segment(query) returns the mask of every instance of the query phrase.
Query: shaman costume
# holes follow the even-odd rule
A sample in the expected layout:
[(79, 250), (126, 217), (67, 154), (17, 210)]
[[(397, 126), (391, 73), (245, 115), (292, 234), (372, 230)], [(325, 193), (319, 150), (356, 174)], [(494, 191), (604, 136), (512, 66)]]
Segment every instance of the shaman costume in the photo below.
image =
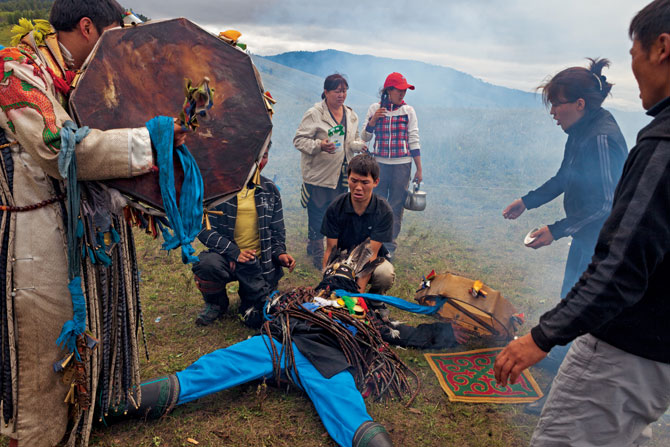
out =
[[(64, 352), (55, 344), (64, 323), (74, 317), (68, 283), (68, 265), (64, 219), (67, 213), (62, 201), (66, 191), (58, 169), (61, 134), (65, 122), (72, 121), (67, 110), (67, 96), (74, 77), (70, 55), (53, 34), (44, 35), (32, 32), (15, 48), (0, 50), (0, 129), (4, 131), (0, 175), (0, 268), (1, 355), (2, 434), (18, 440), (20, 446), (52, 446), (62, 441), (68, 430), (67, 445), (87, 445), (93, 416), (93, 401), (103, 387), (103, 398), (110, 404), (126, 402), (127, 391), (139, 382), (139, 363), (136, 339), (140, 316), (138, 296), (138, 279), (132, 234), (123, 218), (110, 214), (107, 193), (95, 184), (82, 183), (81, 213), (87, 255), (81, 269), (82, 285), (87, 307), (87, 326), (91, 337), (102, 344), (78, 364), (85, 380), (75, 386), (72, 377), (54, 372), (54, 363), (67, 366), (76, 360), (59, 362)], [(83, 181), (136, 176), (148, 172), (153, 164), (150, 136), (146, 128), (103, 131), (93, 130), (76, 146), (76, 164), (79, 180)], [(68, 409), (73, 416), (68, 420)]]
[[(441, 323), (420, 325), (416, 328), (400, 324), (392, 325), (384, 315), (385, 308), (379, 303), (374, 303), (357, 293), (356, 275), (365, 275), (376, 266), (374, 262), (365, 264), (372, 254), (368, 243), (359, 245), (349, 256), (336, 256), (317, 288), (298, 288), (281, 295), (276, 291), (263, 306), (265, 319), (261, 334), (226, 348), (206, 354), (184, 370), (171, 375), (142, 383), (142, 404), (138, 410), (133, 407), (110, 409), (110, 419), (128, 416), (156, 418), (165, 414), (177, 405), (257, 379), (271, 379), (291, 382), (307, 393), (329, 434), (338, 445), (360, 447), (384, 447), (392, 445), (387, 432), (380, 424), (373, 422), (366, 409), (364, 397), (379, 399), (391, 394), (401, 399), (409, 394), (408, 406), (419, 392), (419, 379), (390, 348), (386, 341), (393, 339), (393, 343), (426, 348), (444, 348), (455, 344), (453, 330), (449, 324)], [(374, 295), (375, 298), (402, 301), (407, 307), (414, 306), (413, 312), (435, 313), (440, 306), (430, 307), (413, 305), (397, 298)], [(430, 332), (441, 332), (442, 337), (430, 339)]]

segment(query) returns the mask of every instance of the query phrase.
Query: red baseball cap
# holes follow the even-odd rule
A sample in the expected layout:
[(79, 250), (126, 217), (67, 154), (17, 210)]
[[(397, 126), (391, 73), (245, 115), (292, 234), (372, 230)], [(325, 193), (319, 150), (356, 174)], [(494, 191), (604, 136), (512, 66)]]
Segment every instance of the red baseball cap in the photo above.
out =
[(394, 72), (387, 76), (383, 88), (385, 89), (389, 87), (393, 87), (400, 90), (404, 90), (408, 89), (413, 90), (415, 89), (414, 85), (409, 84), (406, 79), (401, 73)]

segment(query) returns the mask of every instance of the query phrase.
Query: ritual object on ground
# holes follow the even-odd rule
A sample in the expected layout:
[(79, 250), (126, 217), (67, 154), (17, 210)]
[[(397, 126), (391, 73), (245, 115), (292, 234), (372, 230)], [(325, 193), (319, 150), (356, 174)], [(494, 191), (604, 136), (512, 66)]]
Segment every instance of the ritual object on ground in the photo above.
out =
[(493, 370), (495, 358), (502, 348), (490, 348), (454, 353), (434, 354), (428, 353), (424, 355), (450, 401), (477, 403), (527, 403), (535, 401), (544, 396), (528, 369), (520, 375), (517, 383), (502, 387), (497, 385)]
[(425, 278), (415, 296), (416, 301), (424, 305), (435, 305), (437, 298), (447, 299), (436, 315), (442, 319), (459, 326), (467, 331), (492, 342), (502, 342), (511, 340), (516, 332), (517, 326), (522, 320), (513, 305), (503, 297), (500, 292), (489, 287), (480, 280), (475, 280), (448, 273), (433, 275), (429, 275), (430, 279)]
[[(270, 140), (272, 103), (267, 99), (258, 73), (249, 55), (236, 46), (204, 30), (188, 20), (181, 18), (162, 21), (153, 21), (135, 26), (108, 30), (102, 36), (89, 59), (70, 99), (71, 109), (80, 126), (102, 129), (141, 127), (156, 115), (176, 117), (184, 107), (184, 83), (186, 78), (196, 82), (208, 78), (207, 88), (216, 91), (214, 107), (207, 111), (209, 119), (199, 122), (198, 131), (188, 136), (187, 145), (199, 167), (204, 183), (204, 206), (214, 206), (235, 194), (248, 181)], [(110, 185), (141, 205), (157, 213), (164, 211), (157, 172), (134, 178), (109, 181)], [(175, 162), (175, 182), (178, 194), (184, 176), (180, 164)]]

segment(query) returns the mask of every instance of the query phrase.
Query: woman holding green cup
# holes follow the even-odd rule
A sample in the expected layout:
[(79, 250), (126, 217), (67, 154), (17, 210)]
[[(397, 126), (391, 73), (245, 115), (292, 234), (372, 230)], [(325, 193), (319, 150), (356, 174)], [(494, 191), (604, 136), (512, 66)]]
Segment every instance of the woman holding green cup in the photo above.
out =
[(325, 79), (321, 102), (316, 103), (304, 115), (293, 141), (294, 145), (301, 153), (301, 169), (303, 180), (301, 192), (301, 203), (308, 211), (308, 236), (307, 253), (312, 257), (313, 265), (321, 270), (324, 251), (323, 236), (320, 231), (322, 222), (326, 209), (336, 197), (347, 190), (346, 164), (356, 153), (364, 150), (365, 144), (360, 138), (358, 130), (358, 115), (349, 107), (344, 105), (347, 96), (348, 82), (341, 74), (332, 74)]

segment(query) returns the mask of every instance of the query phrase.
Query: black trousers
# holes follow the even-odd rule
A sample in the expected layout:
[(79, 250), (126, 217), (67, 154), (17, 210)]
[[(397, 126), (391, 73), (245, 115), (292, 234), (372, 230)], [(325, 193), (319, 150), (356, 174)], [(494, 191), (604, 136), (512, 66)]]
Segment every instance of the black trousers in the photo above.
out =
[(412, 164), (408, 163), (394, 165), (379, 163), (380, 171), (379, 183), (374, 190), (374, 193), (387, 200), (392, 209), (394, 218), (393, 227), (393, 240), (394, 242), (400, 232), (404, 208), (404, 204), (407, 194), (407, 189), (409, 184)]
[(338, 182), (338, 187), (333, 189), (314, 185), (304, 184), (309, 195), (309, 199), (307, 203), (308, 223), (308, 240), (322, 240), (324, 236), (321, 232), (321, 227), (324, 216), (328, 207), (333, 201), (337, 197), (341, 194), (346, 192), (346, 188), (342, 187), (341, 182)]
[(222, 286), (219, 293), (203, 293), (203, 297), (206, 303), (228, 305), (228, 299), (225, 286), (230, 282), (239, 281), (240, 313), (253, 306), (261, 304), (272, 290), (276, 288), (276, 284), (269, 284), (265, 279), (258, 258), (246, 263), (235, 263), (235, 268), (231, 269), (229, 261), (216, 252), (206, 251), (199, 254), (200, 261), (191, 268), (193, 272), (199, 279)]

